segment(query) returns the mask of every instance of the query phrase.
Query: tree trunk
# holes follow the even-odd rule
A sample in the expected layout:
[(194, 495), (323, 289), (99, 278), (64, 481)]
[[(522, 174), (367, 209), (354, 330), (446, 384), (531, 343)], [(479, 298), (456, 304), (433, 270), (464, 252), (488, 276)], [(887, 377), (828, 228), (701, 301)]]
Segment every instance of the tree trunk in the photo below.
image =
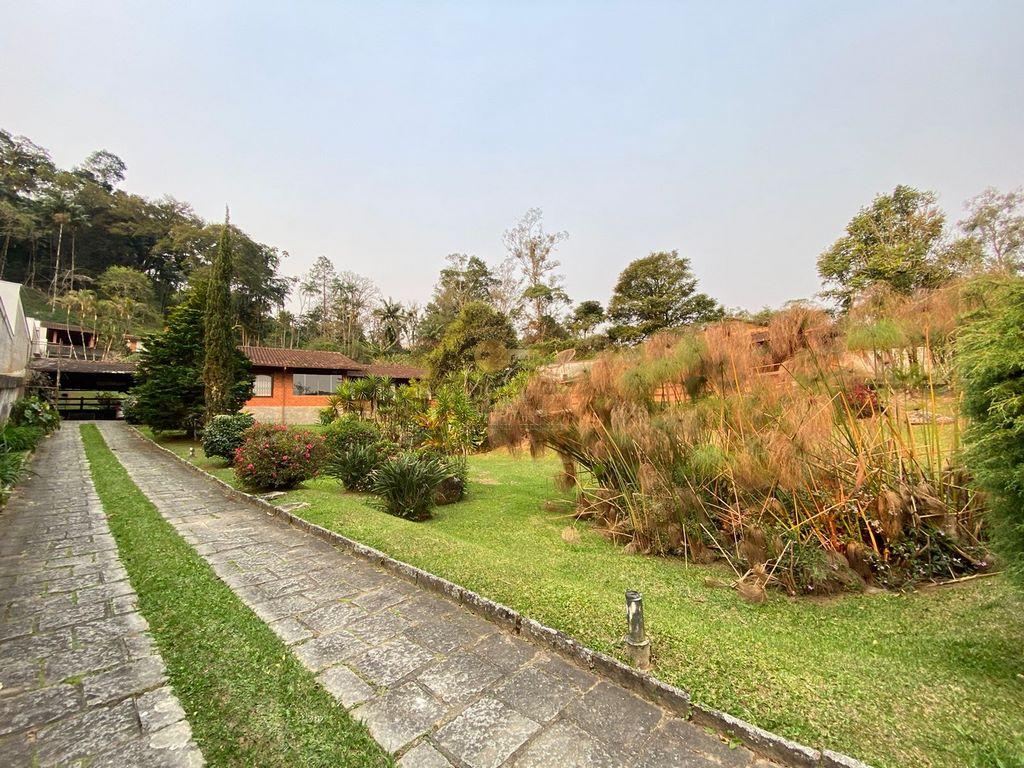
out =
[(55, 307), (57, 290), (57, 284), (60, 268), (60, 261), (62, 244), (62, 240), (64, 224), (63, 222), (59, 225), (57, 246), (54, 267), (54, 274), (51, 283), (52, 292), (50, 305), (52, 311)]
[(76, 233), (72, 229), (71, 259), (70, 274), (70, 281), (69, 290), (74, 290), (75, 263), (76, 259)]
[(33, 235), (31, 242), (30, 256), (26, 283), (33, 288), (35, 287), (35, 278), (36, 262), (37, 240)]
[(6, 235), (2, 255), (0, 255), (0, 279), (2, 279), (4, 274), (11, 236), (10, 230)]

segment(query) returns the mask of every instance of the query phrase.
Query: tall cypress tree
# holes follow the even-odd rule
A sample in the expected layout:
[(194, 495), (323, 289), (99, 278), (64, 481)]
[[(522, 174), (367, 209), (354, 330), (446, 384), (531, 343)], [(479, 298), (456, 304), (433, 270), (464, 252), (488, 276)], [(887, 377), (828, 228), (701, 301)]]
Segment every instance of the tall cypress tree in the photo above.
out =
[(204, 322), (204, 335), (205, 357), (203, 371), (204, 395), (207, 419), (232, 411), (231, 390), (235, 380), (237, 352), (233, 337), (233, 317), (230, 290), (232, 275), (232, 248), (229, 213), (226, 208), (225, 221), (213, 262), (208, 286)]
[[(207, 278), (197, 279), (193, 275), (193, 281), (180, 304), (169, 313), (164, 331), (147, 336), (136, 374), (136, 385), (131, 392), (133, 397), (126, 408), (126, 418), (134, 422), (145, 424), (157, 431), (170, 431), (184, 429), (193, 434), (200, 428), (206, 415), (206, 403), (204, 394), (205, 326), (205, 311), (207, 304)], [(233, 348), (230, 362), (231, 384), (227, 393), (226, 412), (234, 412), (251, 397), (253, 378), (249, 362), (239, 350)]]

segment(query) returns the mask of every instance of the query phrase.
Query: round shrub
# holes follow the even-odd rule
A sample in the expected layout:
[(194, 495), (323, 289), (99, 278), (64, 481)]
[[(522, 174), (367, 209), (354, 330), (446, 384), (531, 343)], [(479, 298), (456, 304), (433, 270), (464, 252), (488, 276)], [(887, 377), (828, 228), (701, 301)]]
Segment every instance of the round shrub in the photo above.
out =
[(230, 462), (234, 459), (236, 450), (242, 445), (245, 432), (255, 425), (255, 419), (250, 413), (243, 413), (220, 415), (214, 417), (207, 425), (203, 431), (202, 438), (202, 446), (205, 453), (208, 457), (215, 456), (223, 458)]
[(365, 445), (381, 441), (382, 435), (379, 427), (375, 422), (362, 419), (355, 415), (349, 414), (339, 418), (330, 424), (323, 433), (328, 454), (334, 455), (343, 449), (347, 449), (354, 445)]
[(237, 448), (234, 459), (235, 475), (245, 487), (257, 490), (269, 490), (290, 488), (305, 480), (315, 476), (323, 464), (325, 453), (323, 438), (308, 430), (292, 429), (282, 425), (257, 425), (250, 428), (245, 434), (243, 443)]
[(416, 521), (428, 519), (435, 504), (435, 492), (448, 474), (447, 469), (437, 457), (413, 452), (404, 452), (386, 460), (373, 474), (370, 489), (378, 498), (378, 507), (389, 514), (403, 518)]
[(122, 399), (122, 415), (125, 422), (131, 424), (142, 424), (138, 409), (138, 399), (135, 395), (129, 394)]
[(369, 491), (371, 484), (371, 475), (397, 448), (396, 444), (380, 440), (367, 443), (353, 443), (347, 446), (338, 447), (334, 452), (328, 454), (326, 465), (326, 473), (338, 479), (346, 489), (356, 491)]

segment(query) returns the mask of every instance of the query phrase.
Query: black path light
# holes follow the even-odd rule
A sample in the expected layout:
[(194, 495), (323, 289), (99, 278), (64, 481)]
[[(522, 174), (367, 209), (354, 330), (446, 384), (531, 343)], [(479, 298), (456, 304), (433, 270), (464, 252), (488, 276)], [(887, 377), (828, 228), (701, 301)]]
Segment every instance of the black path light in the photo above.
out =
[(625, 596), (628, 633), (625, 639), (628, 654), (638, 669), (645, 670), (650, 669), (650, 642), (646, 635), (643, 607), (643, 598), (641, 593), (635, 590), (626, 590)]

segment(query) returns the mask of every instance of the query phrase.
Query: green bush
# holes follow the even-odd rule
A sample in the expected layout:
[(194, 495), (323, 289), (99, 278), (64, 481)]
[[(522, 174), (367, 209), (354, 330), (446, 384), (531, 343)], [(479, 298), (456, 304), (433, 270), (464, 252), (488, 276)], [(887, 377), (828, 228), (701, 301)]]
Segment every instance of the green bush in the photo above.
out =
[(0, 427), (0, 444), (3, 450), (13, 452), (33, 450), (45, 434), (43, 428), (36, 426), (18, 426), (8, 423)]
[(139, 404), (138, 397), (132, 394), (128, 394), (122, 400), (122, 414), (123, 418), (126, 423), (138, 425), (142, 423), (141, 417), (139, 411)]
[(326, 465), (326, 473), (339, 480), (346, 489), (354, 491), (366, 491), (370, 490), (372, 473), (397, 450), (396, 444), (382, 440), (365, 443), (357, 442), (337, 448), (334, 453), (329, 453)]
[(963, 386), (965, 411), (973, 420), (965, 435), (967, 464), (975, 479), (989, 494), (992, 545), (1005, 559), (1005, 569), (1019, 584), (1024, 584), (1024, 280), (1016, 279), (986, 283), (983, 291), (984, 307), (973, 315), (958, 338), (958, 365)]
[(45, 433), (50, 433), (60, 426), (60, 417), (56, 409), (48, 402), (37, 396), (27, 396), (19, 399), (13, 403), (8, 421), (15, 426), (40, 427)]
[(435, 492), (448, 474), (448, 469), (437, 457), (413, 452), (404, 452), (383, 462), (373, 475), (370, 491), (379, 498), (378, 507), (391, 515), (415, 521), (428, 519), (435, 504)]
[(245, 487), (258, 490), (287, 489), (318, 474), (324, 461), (324, 439), (308, 430), (290, 429), (282, 425), (257, 425), (247, 430), (243, 443), (236, 451), (234, 464), (236, 476)]
[(323, 433), (328, 454), (332, 456), (354, 445), (364, 445), (381, 441), (382, 435), (380, 428), (375, 422), (362, 419), (355, 415), (348, 414), (332, 422)]
[(236, 451), (242, 444), (244, 440), (244, 433), (255, 425), (255, 419), (250, 413), (240, 413), (215, 416), (206, 426), (202, 435), (202, 446), (206, 456), (217, 456), (225, 459), (230, 463), (234, 461)]
[(325, 426), (332, 424), (336, 420), (338, 415), (336, 410), (333, 406), (328, 406), (318, 410), (318, 421), (320, 425)]
[(0, 447), (0, 502), (5, 502), (12, 487), (20, 481), (24, 474), (24, 456), (23, 452), (11, 451)]
[(435, 491), (434, 498), (435, 504), (439, 506), (455, 503), (463, 499), (468, 482), (468, 466), (464, 456), (451, 456), (429, 449), (420, 451), (421, 456), (432, 457), (445, 469), (445, 476)]

